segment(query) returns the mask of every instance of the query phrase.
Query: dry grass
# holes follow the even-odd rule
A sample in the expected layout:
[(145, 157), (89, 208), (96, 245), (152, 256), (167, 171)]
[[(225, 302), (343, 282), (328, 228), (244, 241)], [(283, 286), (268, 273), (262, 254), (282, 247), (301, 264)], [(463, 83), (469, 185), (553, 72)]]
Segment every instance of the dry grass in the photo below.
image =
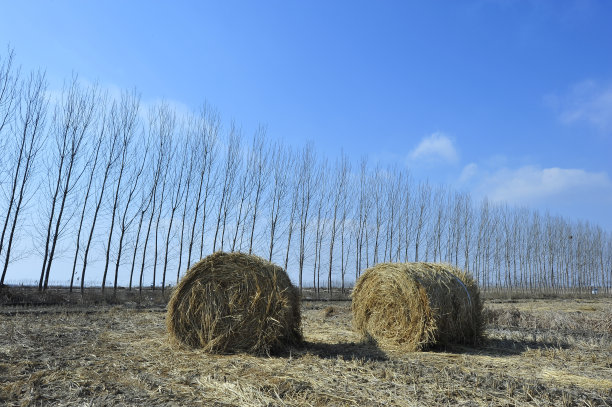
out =
[(601, 340), (612, 337), (612, 301), (608, 298), (602, 298), (597, 300), (547, 300), (501, 301), (489, 302), (484, 314), (486, 322), (497, 330), (510, 330), (523, 333), (524, 335), (553, 343), (566, 344), (574, 341)]
[(112, 288), (107, 288), (103, 294), (99, 287), (85, 287), (84, 292), (80, 293), (80, 287), (75, 287), (72, 293), (67, 287), (50, 286), (47, 290), (39, 291), (37, 286), (2, 286), (0, 290), (0, 304), (18, 306), (46, 306), (50, 305), (65, 306), (96, 306), (130, 304), (135, 307), (140, 306), (144, 307), (163, 306), (167, 303), (170, 289), (162, 290), (158, 287), (154, 289), (148, 287), (141, 290), (137, 287), (131, 290), (125, 287), (118, 287), (116, 291)]
[(356, 330), (366, 337), (371, 337), (387, 348), (396, 347), (409, 351), (426, 349), (435, 345), (455, 343), (476, 344), (480, 341), (482, 332), (482, 305), (477, 284), (471, 276), (448, 264), (422, 263), (383, 263), (375, 265), (364, 272), (358, 280), (352, 295), (353, 322)]
[[(542, 336), (544, 331), (490, 324), (486, 330), (489, 340), (481, 347), (456, 346), (424, 352), (406, 353), (380, 349), (373, 343), (362, 342), (351, 326), (350, 302), (333, 303), (333, 312), (326, 312), (327, 303), (309, 302), (301, 305), (305, 346), (289, 349), (285, 354), (274, 357), (259, 357), (246, 354), (216, 355), (193, 349), (178, 349), (171, 344), (165, 329), (163, 308), (135, 309), (122, 306), (77, 309), (61, 307), (0, 308), (0, 405), (15, 406), (41, 405), (254, 406), (270, 405), (319, 406), (387, 405), (414, 406), (440, 405), (487, 406), (522, 405), (555, 406), (612, 406), (612, 334), (601, 332), (588, 336), (571, 332), (551, 332), (548, 339)], [(531, 312), (532, 318), (546, 320), (550, 311), (519, 302), (487, 304), (491, 309), (503, 309), (508, 306)], [(607, 318), (612, 303), (610, 299), (588, 304), (600, 311), (588, 311), (592, 321)], [(584, 303), (568, 304), (558, 312), (571, 319)]]
[(255, 354), (268, 354), (272, 351), (278, 351), (286, 346), (299, 344), (302, 340), (300, 316), (300, 302), (298, 292), (283, 269), (257, 256), (240, 253), (229, 253), (217, 252), (201, 260), (190, 269), (175, 288), (168, 304), (166, 323), (169, 332), (178, 342), (210, 352), (223, 353), (243, 351)]

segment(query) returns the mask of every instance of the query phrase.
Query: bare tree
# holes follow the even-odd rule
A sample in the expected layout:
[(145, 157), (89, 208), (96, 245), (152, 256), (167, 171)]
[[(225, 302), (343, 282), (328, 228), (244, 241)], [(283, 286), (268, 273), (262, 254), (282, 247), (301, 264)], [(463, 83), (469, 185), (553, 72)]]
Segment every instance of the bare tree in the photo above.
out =
[[(77, 235), (75, 242), (75, 252), (73, 260), (73, 264), (69, 291), (72, 293), (76, 274), (76, 268), (78, 259), (80, 252), (81, 236), (87, 211), (87, 208), (98, 168), (98, 165), (103, 142), (102, 132), (97, 132), (93, 139), (93, 143), (88, 160), (87, 166), (89, 169), (87, 181), (85, 188), (85, 196), (83, 200)], [(96, 100), (96, 105), (100, 105), (100, 100)], [(104, 108), (103, 104), (101, 107)]]
[(482, 284), (481, 273), (484, 261), (485, 249), (486, 233), (488, 228), (489, 220), (489, 201), (485, 198), (480, 205), (480, 211), (478, 219), (478, 225), (476, 239), (476, 252), (474, 256), (473, 267), (476, 279), (479, 284)]
[(464, 263), (463, 267), (465, 271), (470, 271), (469, 265), (470, 263), (470, 249), (472, 242), (474, 232), (473, 231), (473, 226), (474, 212), (473, 205), (470, 194), (465, 194), (463, 199), (462, 220), (461, 230), (463, 231), (464, 257)]
[[(347, 222), (352, 210), (352, 202), (349, 198), (348, 194), (349, 188), (348, 178), (344, 186), (341, 190), (341, 210), (340, 233), (340, 242), (341, 262), (340, 266), (341, 278), (341, 292), (345, 293), (345, 279), (349, 256), (352, 249), (352, 241), (349, 237), (347, 244), (344, 244), (347, 240), (346, 232), (350, 232), (347, 227)], [(347, 179), (350, 173), (350, 163), (347, 162), (349, 166), (347, 169)]]
[[(11, 252), (19, 219), (29, 185), (31, 181), (37, 156), (44, 142), (42, 133), (45, 126), (46, 112), (48, 103), (45, 97), (46, 85), (44, 74), (40, 73), (32, 73), (21, 85), (20, 97), (16, 105), (15, 139), (17, 148), (14, 156), (18, 161), (9, 163), (14, 167), (11, 179), (11, 191), (0, 243), (0, 255), (4, 246), (6, 248), (3, 269), (0, 279), (0, 286), (4, 284), (5, 278), (11, 258)], [(10, 229), (8, 239), (5, 243), (5, 232), (10, 221)]]
[(414, 247), (413, 240), (416, 234), (415, 234), (417, 218), (417, 201), (416, 197), (415, 184), (409, 180), (403, 185), (402, 194), (404, 195), (403, 206), (404, 219), (403, 221), (404, 233), (403, 237), (404, 241), (404, 246), (403, 244), (404, 252), (403, 261), (408, 262), (411, 258), (410, 253), (412, 248)]
[(515, 251), (516, 239), (514, 217), (514, 209), (505, 204), (501, 209), (501, 223), (500, 227), (502, 235), (502, 241), (503, 247), (502, 251), (503, 271), (503, 281), (499, 282), (503, 289), (508, 291), (513, 289), (515, 285), (515, 281), (513, 279), (512, 265), (513, 261), (513, 254)]
[(204, 240), (208, 200), (213, 184), (211, 184), (213, 167), (217, 153), (217, 148), (218, 134), (220, 127), (219, 115), (207, 105), (204, 105), (198, 117), (191, 121), (190, 126), (190, 133), (194, 141), (193, 147), (196, 161), (194, 167), (197, 171), (197, 193), (195, 197), (195, 202), (188, 248), (187, 267), (190, 267), (191, 263), (192, 252), (195, 240), (196, 225), (198, 224), (200, 209), (202, 210), (201, 222), (200, 245), (200, 259), (203, 255)]
[(306, 240), (310, 217), (310, 212), (312, 199), (316, 186), (316, 174), (314, 150), (312, 145), (308, 144), (302, 151), (299, 170), (298, 189), (298, 204), (299, 226), (299, 290), (301, 295), (303, 286), (303, 272), (306, 253)]
[(422, 242), (423, 234), (425, 226), (429, 216), (430, 207), (431, 189), (430, 185), (427, 183), (419, 183), (418, 197), (417, 210), (418, 211), (417, 218), (415, 242), (415, 261), (418, 262), (419, 260), (419, 248)]
[(168, 175), (170, 172), (171, 163), (175, 160), (176, 149), (174, 139), (175, 133), (176, 119), (175, 112), (168, 109), (159, 110), (159, 126), (160, 138), (165, 139), (165, 158), (162, 175), (162, 179), (160, 196), (154, 235), (154, 254), (152, 288), (154, 290), (156, 286), (157, 267), (159, 255), (159, 230), (161, 218), (164, 213), (164, 205), (167, 201), (168, 189)]
[(291, 166), (292, 162), (289, 151), (286, 150), (279, 144), (274, 151), (271, 161), (273, 163), (272, 176), (272, 184), (269, 190), (268, 206), (270, 209), (269, 216), (269, 231), (270, 235), (269, 244), (269, 253), (268, 260), (272, 261), (278, 225), (282, 219), (283, 213), (283, 209), (286, 197), (289, 190), (289, 175), (292, 170)]
[[(254, 134), (251, 147), (246, 153), (246, 160), (241, 168), (242, 172), (237, 185), (237, 202), (236, 225), (232, 242), (231, 251), (239, 250), (243, 252), (243, 245), (248, 244), (249, 250), (252, 254), (259, 207), (267, 181), (269, 172), (267, 162), (267, 149), (265, 149), (265, 128), (261, 125)], [(248, 242), (244, 241), (248, 238)]]
[[(244, 226), (246, 223), (246, 219), (249, 215), (250, 206), (249, 203), (251, 201), (252, 185), (254, 180), (253, 173), (253, 152), (251, 149), (247, 154), (246, 162), (241, 157), (237, 163), (237, 175), (238, 181), (236, 185), (236, 203), (231, 207), (238, 207), (235, 213), (236, 223), (233, 235), (231, 239), (231, 250), (232, 252), (236, 251), (236, 246), (241, 225), (243, 226), (243, 234), (244, 232)], [(243, 154), (239, 154), (240, 158)]]
[[(115, 193), (112, 199), (113, 203), (109, 233), (106, 248), (105, 266), (102, 283), (102, 290), (104, 290), (110, 257), (115, 220), (118, 224), (119, 238), (115, 256), (113, 290), (115, 296), (117, 291), (119, 270), (124, 247), (124, 241), (127, 230), (140, 212), (130, 213), (130, 209), (141, 183), (150, 146), (147, 141), (139, 138), (140, 123), (138, 116), (140, 105), (139, 96), (134, 92), (123, 94), (121, 101), (121, 109), (118, 116), (114, 117), (114, 131), (119, 133), (120, 144)], [(126, 182), (121, 182), (127, 177)]]
[(134, 93), (129, 94), (124, 93), (121, 98), (119, 109), (113, 109), (110, 116), (111, 124), (111, 132), (119, 134), (116, 136), (111, 134), (111, 138), (116, 138), (120, 140), (119, 145), (119, 158), (115, 184), (115, 191), (112, 200), (112, 208), (105, 255), (105, 262), (102, 280), (102, 292), (104, 292), (106, 284), (106, 280), (110, 262), (111, 245), (119, 202), (122, 191), (122, 182), (132, 153), (131, 146), (133, 142), (137, 124), (137, 116), (139, 109), (139, 97)]
[[(291, 192), (291, 198), (289, 216), (287, 222), (287, 243), (285, 252), (284, 267), (285, 270), (288, 270), (289, 257), (292, 239), (295, 228), (296, 216), (298, 210), (299, 200), (299, 192), (300, 190), (299, 175), (297, 171), (292, 174), (290, 182)], [(297, 159), (297, 156), (294, 157)]]
[(394, 242), (396, 228), (396, 224), (399, 218), (399, 212), (401, 207), (400, 202), (400, 189), (403, 174), (395, 168), (388, 171), (389, 176), (385, 185), (384, 198), (387, 208), (386, 215), (385, 246), (383, 253), (383, 261), (392, 261)]
[[(0, 189), (5, 181), (5, 177), (9, 177), (10, 168), (8, 154), (11, 147), (8, 141), (14, 137), (9, 132), (14, 123), (16, 107), (19, 101), (20, 92), (18, 92), (19, 78), (19, 71), (13, 67), (14, 55), (14, 51), (9, 48), (5, 57), (0, 56), (0, 149), (6, 153), (0, 156)], [(0, 255), (3, 254), (1, 250), (3, 239), (0, 239)]]
[(118, 109), (117, 102), (113, 100), (110, 110), (104, 110), (102, 118), (97, 130), (98, 132), (97, 137), (105, 142), (103, 146), (104, 150), (104, 154), (103, 171), (98, 182), (96, 193), (96, 203), (83, 256), (83, 262), (80, 279), (81, 281), (80, 288), (82, 294), (84, 291), (85, 277), (87, 268), (89, 255), (98, 219), (107, 188), (111, 172), (117, 161), (120, 141), (118, 132), (111, 131), (111, 121), (110, 117), (113, 115), (112, 111)]
[[(145, 165), (148, 163), (148, 155), (150, 147), (148, 139), (142, 140), (139, 146), (141, 151), (135, 151), (139, 148), (133, 148), (132, 150), (135, 158), (140, 158), (129, 162), (130, 169), (128, 182), (126, 182), (127, 187), (124, 192), (125, 196), (123, 203), (122, 211), (119, 215), (119, 238), (115, 263), (114, 293), (116, 294), (118, 279), (119, 269), (121, 262), (122, 254), (124, 247), (124, 239), (129, 228), (139, 214), (142, 215), (146, 200), (141, 200), (141, 205), (130, 214), (130, 208), (138, 191), (142, 189)], [(129, 287), (131, 290), (133, 274), (134, 258), (133, 258), (130, 276), (130, 283)], [(142, 223), (139, 224), (139, 232)], [(137, 248), (137, 242), (135, 247)]]
[(45, 241), (45, 246), (42, 269), (39, 284), (39, 290), (46, 289), (62, 226), (62, 222), (67, 200), (70, 194), (74, 191), (80, 177), (84, 171), (79, 161), (81, 157), (81, 152), (87, 140), (87, 135), (94, 118), (96, 95), (97, 89), (83, 89), (78, 84), (75, 76), (70, 85), (63, 91), (61, 103), (56, 106), (52, 120), (51, 128), (56, 148), (54, 157), (57, 175), (51, 200), (50, 214)]
[(409, 185), (411, 181), (411, 177), (409, 172), (400, 172), (401, 178), (396, 185), (397, 191), (396, 196), (397, 202), (396, 243), (394, 261), (400, 262), (405, 251), (404, 245), (407, 243), (404, 235), (406, 232), (406, 225), (409, 221), (410, 217), (406, 209), (410, 205), (404, 201), (410, 198), (410, 194), (405, 192), (409, 190)]
[[(343, 212), (340, 231), (340, 242), (341, 262), (340, 266), (341, 280), (341, 285), (340, 289), (342, 293), (345, 293), (346, 287), (346, 274), (348, 265), (348, 261), (352, 248), (352, 239), (350, 239), (350, 231), (347, 227), (346, 217), (349, 211), (349, 203), (345, 199), (343, 207)], [(349, 234), (347, 237), (347, 233)]]
[(171, 166), (172, 175), (171, 182), (171, 191), (172, 193), (170, 201), (170, 218), (167, 233), (165, 246), (164, 263), (162, 278), (162, 292), (165, 290), (166, 276), (169, 258), (169, 250), (171, 234), (176, 211), (183, 200), (183, 196), (185, 193), (185, 186), (188, 176), (187, 172), (190, 160), (188, 158), (189, 139), (185, 138), (181, 146), (177, 146), (177, 152), (176, 157)]
[(432, 198), (433, 232), (433, 262), (443, 261), (444, 257), (444, 252), (442, 246), (442, 241), (443, 243), (446, 228), (444, 226), (448, 224), (447, 220), (448, 216), (448, 195), (444, 188), (437, 188)]
[[(240, 164), (240, 136), (239, 131), (232, 122), (232, 124), (228, 138), (228, 141), (224, 163), (223, 180), (219, 202), (216, 225), (214, 238), (213, 242), (212, 251), (215, 252), (217, 248), (217, 241), (219, 238), (220, 246), (220, 250), (223, 250), (223, 245), (228, 214), (231, 209), (232, 197), (236, 175)], [(221, 236), (218, 235), (221, 230)]]
[[(206, 128), (206, 123), (202, 117), (196, 118), (194, 117), (190, 120), (188, 133), (190, 134), (193, 141), (193, 161), (195, 161), (193, 167), (198, 171), (197, 184), (198, 191), (195, 197), (195, 204), (193, 210), (193, 214), (191, 226), (191, 231), (189, 234), (189, 243), (187, 246), (187, 268), (191, 267), (191, 254), (195, 240), (195, 232), (201, 205), (202, 189), (204, 185), (204, 180), (211, 175), (208, 169), (208, 164), (212, 158), (206, 148), (208, 144), (207, 139), (208, 132)], [(187, 208), (187, 201), (185, 201), (185, 205), (183, 209), (183, 218)], [(204, 219), (202, 223), (204, 225), (206, 221), (206, 210), (203, 215)], [(181, 272), (180, 267), (176, 277), (178, 284), (178, 277)], [(202, 230), (202, 241), (204, 241), (204, 230)]]
[(367, 160), (364, 156), (361, 161), (360, 166), (358, 202), (357, 207), (357, 211), (355, 239), (355, 281), (359, 276), (363, 266), (363, 248), (366, 236), (367, 224), (369, 220), (370, 199), (368, 199), (369, 194), (368, 183)]
[(328, 178), (325, 176), (328, 172), (327, 161), (323, 160), (317, 173), (318, 178), (316, 182), (317, 187), (314, 196), (314, 206), (316, 213), (316, 226), (314, 248), (315, 248), (313, 270), (313, 288), (315, 288), (318, 297), (320, 289), (320, 277), (321, 259), (322, 243), (324, 239), (328, 205), (327, 204), (330, 191)]
[[(519, 284), (520, 290), (524, 292), (526, 289), (526, 282), (527, 254), (528, 250), (527, 243), (527, 230), (529, 213), (526, 208), (518, 208), (515, 214), (518, 232), (517, 240), (518, 244), (516, 248), (519, 260), (518, 273)], [(569, 266), (567, 254), (568, 252), (568, 244), (570, 239), (564, 239), (564, 255), (566, 275), (567, 277), (569, 274)], [(572, 235), (568, 225), (566, 225), (566, 232), (565, 236), (568, 237)], [(569, 277), (566, 281), (569, 282)], [(569, 283), (567, 285), (569, 288)]]
[(370, 182), (370, 190), (374, 204), (375, 211), (374, 224), (374, 234), (373, 263), (375, 264), (379, 262), (378, 257), (380, 236), (383, 222), (384, 220), (384, 203), (382, 197), (385, 185), (385, 180), (382, 172), (380, 168), (376, 168), (374, 175)]
[(217, 151), (217, 144), (220, 128), (221, 127), (218, 114), (215, 112), (209, 112), (207, 109), (206, 124), (207, 140), (204, 141), (204, 153), (208, 159), (205, 160), (206, 170), (206, 182), (204, 188), (204, 195), (202, 205), (202, 216), (200, 236), (200, 258), (203, 257), (205, 231), (206, 227), (206, 221), (209, 199), (214, 193), (214, 189), (216, 186), (216, 178), (214, 175), (214, 166), (216, 161)]
[[(324, 202), (323, 209), (324, 212), (321, 219), (319, 219), (319, 214), (317, 214), (317, 218), (318, 238), (318, 250), (315, 251), (315, 260), (314, 264), (316, 271), (316, 287), (317, 297), (319, 296), (321, 284), (320, 281), (321, 271), (323, 263), (322, 261), (323, 249), (323, 245), (327, 231), (326, 229), (329, 222), (328, 218), (329, 210), (329, 205), (324, 204), (329, 202)], [(314, 245), (317, 245), (316, 240)]]
[(187, 127), (185, 133), (185, 144), (184, 153), (186, 157), (187, 163), (186, 173), (184, 175), (185, 191), (182, 202), (183, 206), (181, 217), (180, 235), (179, 242), (177, 276), (176, 283), (178, 284), (182, 267), (183, 251), (185, 234), (185, 230), (187, 219), (187, 213), (191, 199), (191, 185), (194, 180), (193, 176), (193, 172), (197, 157), (195, 153), (197, 151), (197, 147), (194, 141), (195, 139), (192, 134), (191, 129), (193, 118), (190, 118), (186, 125)]
[(449, 193), (449, 206), (448, 211), (450, 212), (449, 221), (448, 245), (447, 249), (448, 255), (448, 261), (458, 267), (459, 265), (459, 256), (461, 241), (464, 235), (462, 231), (463, 229), (465, 203), (465, 196), (461, 193), (456, 193), (451, 197)]
[(598, 286), (606, 287), (606, 280), (605, 255), (605, 233), (600, 226), (595, 226), (594, 235), (595, 240), (594, 243), (594, 251), (596, 254), (597, 264), (595, 269), (599, 269), (599, 273), (597, 273), (597, 279), (599, 281), (595, 284)]
[[(148, 188), (148, 182), (153, 182), (156, 173), (146, 172), (143, 173), (143, 179), (142, 186), (140, 189), (140, 199), (137, 212), (139, 219), (138, 226), (133, 248), (129, 284), (129, 290), (131, 290), (133, 286), (133, 279), (137, 256), (144, 219), (152, 203), (152, 188)], [(144, 144), (147, 146), (147, 152), (149, 152), (151, 145), (154, 141), (149, 132), (146, 132)], [(150, 165), (149, 161), (151, 158), (149, 153), (147, 156), (142, 158), (141, 164), (145, 165)]]
[[(14, 124), (16, 108), (20, 104), (19, 79), (19, 72), (13, 68), (14, 52), (10, 47), (6, 57), (0, 59), (0, 147), (4, 153), (0, 155), (0, 188), (6, 179), (10, 179), (10, 191), (7, 195), (8, 199), (6, 211), (4, 218), (2, 232), (0, 236), (0, 257), (3, 253), (6, 233), (15, 203), (22, 171), (22, 159), (27, 150), (28, 135), (20, 132)], [(14, 152), (12, 142), (18, 146)], [(4, 274), (3, 274), (0, 285), (4, 283)], [(10, 132), (12, 126), (16, 127), (14, 132)]]
[[(347, 187), (349, 168), (348, 159), (343, 152), (341, 155), (340, 161), (336, 162), (335, 171), (335, 176), (332, 187), (333, 201), (331, 210), (332, 216), (330, 228), (329, 253), (328, 286), (328, 291), (331, 297), (332, 283), (332, 275), (334, 251), (334, 247), (336, 239), (336, 235), (338, 228), (338, 221), (339, 212), (345, 204), (344, 200), (345, 196), (344, 194)], [(344, 255), (342, 251), (342, 256)]]
[(260, 126), (255, 134), (253, 141), (252, 150), (253, 154), (252, 161), (254, 191), (252, 217), (251, 222), (251, 228), (249, 242), (249, 254), (252, 254), (253, 250), (254, 238), (259, 211), (259, 207), (269, 179), (270, 169), (268, 162), (269, 150), (266, 146), (266, 138), (265, 140), (266, 131), (265, 127)]
[(610, 232), (606, 232), (604, 236), (602, 249), (603, 253), (602, 258), (603, 270), (605, 270), (605, 274), (602, 274), (602, 285), (605, 293), (609, 294), (612, 287), (612, 273), (609, 272), (612, 270), (612, 235)]
[[(169, 163), (168, 154), (172, 127), (174, 124), (174, 116), (167, 105), (163, 104), (151, 108), (149, 112), (149, 124), (148, 131), (149, 135), (154, 141), (157, 147), (154, 165), (152, 169), (151, 178), (150, 192), (148, 196), (149, 202), (146, 206), (150, 209), (149, 219), (143, 244), (141, 268), (140, 267), (139, 288), (140, 292), (142, 292), (147, 250), (154, 218), (158, 210), (157, 206), (159, 203), (161, 211), (160, 196), (160, 184), (164, 183)], [(155, 252), (155, 263), (157, 260), (157, 246)], [(155, 277), (155, 269), (153, 272), (153, 280)]]

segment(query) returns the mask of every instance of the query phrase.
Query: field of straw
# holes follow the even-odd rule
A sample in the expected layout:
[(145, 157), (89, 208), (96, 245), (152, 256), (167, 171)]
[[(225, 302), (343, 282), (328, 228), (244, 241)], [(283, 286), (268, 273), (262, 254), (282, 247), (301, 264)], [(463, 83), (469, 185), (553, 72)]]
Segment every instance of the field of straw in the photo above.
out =
[(533, 300), (485, 302), (486, 342), (481, 347), (453, 346), (420, 352), (381, 350), (374, 342), (364, 342), (351, 328), (350, 302), (302, 302), (304, 345), (273, 356), (213, 355), (179, 346), (170, 342), (164, 322), (165, 311), (162, 306), (139, 307), (134, 304), (83, 306), (0, 306), (0, 405), (14, 406), (31, 405), (237, 406), (287, 405), (298, 406), (454, 405), (473, 406), (532, 405), (543, 406), (612, 406), (612, 298), (587, 300)]

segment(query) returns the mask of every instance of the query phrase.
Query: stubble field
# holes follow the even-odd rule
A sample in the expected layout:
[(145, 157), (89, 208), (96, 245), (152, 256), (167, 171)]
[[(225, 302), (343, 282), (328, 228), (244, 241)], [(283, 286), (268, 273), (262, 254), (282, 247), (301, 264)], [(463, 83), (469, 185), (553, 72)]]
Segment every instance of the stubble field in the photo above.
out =
[(478, 347), (456, 347), (409, 353), (396, 349), (381, 349), (371, 342), (364, 342), (351, 329), (350, 302), (302, 302), (304, 346), (290, 349), (285, 354), (257, 357), (243, 354), (213, 355), (171, 344), (165, 329), (163, 306), (151, 305), (144, 307), (129, 303), (112, 306), (0, 306), (0, 406), (43, 405), (253, 406), (272, 405), (322, 406), (383, 405), (415, 406), (432, 405), (496, 406), (511, 405), (564, 406), (612, 406), (612, 298), (576, 300), (487, 301), (485, 307), (487, 341)]

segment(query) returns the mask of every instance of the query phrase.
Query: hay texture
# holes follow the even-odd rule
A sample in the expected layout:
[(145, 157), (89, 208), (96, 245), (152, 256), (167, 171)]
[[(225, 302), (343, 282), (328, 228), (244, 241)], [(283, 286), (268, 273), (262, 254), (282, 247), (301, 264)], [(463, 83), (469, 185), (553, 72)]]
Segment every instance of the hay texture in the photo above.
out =
[(384, 346), (398, 347), (408, 351), (418, 351), (432, 346), (452, 343), (475, 344), (480, 341), (482, 333), (482, 305), (477, 284), (470, 275), (447, 264), (425, 263), (382, 263), (366, 270), (358, 280), (352, 295), (353, 326), (360, 333)]
[(170, 335), (181, 343), (213, 353), (225, 353), (244, 352), (256, 354), (263, 354), (279, 350), (290, 344), (298, 344), (302, 340), (299, 293), (283, 269), (257, 256), (238, 253), (216, 252), (197, 263), (189, 270), (176, 287), (168, 304), (166, 323)]

